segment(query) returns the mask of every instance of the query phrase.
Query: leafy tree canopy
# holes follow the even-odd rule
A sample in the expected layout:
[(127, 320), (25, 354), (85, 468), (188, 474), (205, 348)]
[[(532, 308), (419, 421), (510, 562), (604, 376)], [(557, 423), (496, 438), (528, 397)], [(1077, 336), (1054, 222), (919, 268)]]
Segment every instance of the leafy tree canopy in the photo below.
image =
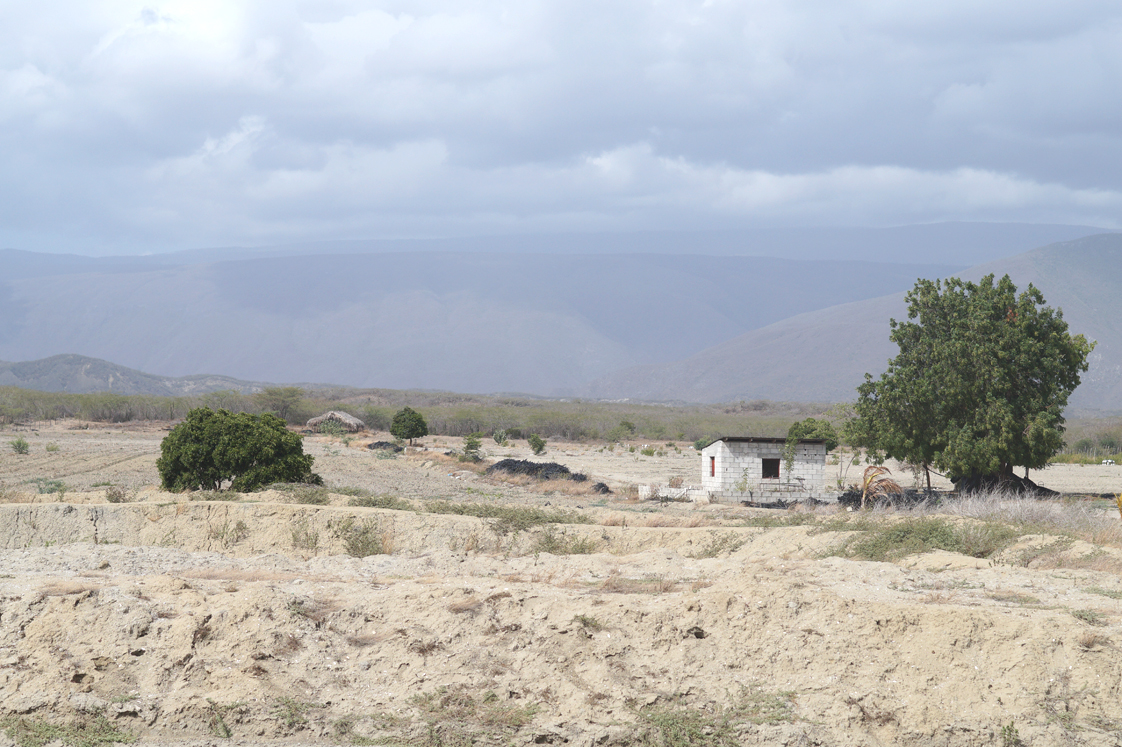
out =
[(944, 281), (919, 280), (907, 296), (909, 322), (891, 321), (891, 338), (900, 349), (878, 381), (867, 375), (858, 389), (855, 418), (847, 425), (848, 440), (872, 453), (943, 470), (956, 484), (983, 485), (1011, 478), (1013, 465), (1039, 469), (1063, 446), (1063, 410), (1088, 367), (1087, 358), (1094, 346), (1081, 335), (1070, 336), (1061, 312), (1046, 306), (1041, 292), (1030, 284), (1020, 296), (1008, 275), (995, 283), (991, 274), (976, 284), (955, 278)]
[(219, 490), (230, 480), (229, 488), (239, 492), (249, 492), (269, 484), (280, 482), (322, 484), (320, 477), (310, 471), (315, 457), (303, 453), (301, 436), (287, 430), (284, 421), (271, 414), (255, 415), (198, 407), (189, 412), (184, 422), (173, 428), (161, 443), (161, 456), (156, 462), (164, 489), (175, 491), (199, 489)]
[(829, 421), (812, 418), (807, 418), (791, 425), (786, 436), (789, 442), (804, 439), (824, 439), (827, 452), (831, 451), (839, 445), (839, 437), (834, 427)]
[(254, 398), (263, 410), (273, 412), (287, 422), (290, 412), (299, 404), (305, 393), (301, 387), (288, 386), (286, 387), (265, 387), (262, 391), (255, 394)]
[(390, 432), (396, 439), (408, 439), (411, 445), (414, 438), (419, 438), (428, 434), (428, 426), (422, 415), (409, 407), (405, 407), (395, 414), (391, 423)]

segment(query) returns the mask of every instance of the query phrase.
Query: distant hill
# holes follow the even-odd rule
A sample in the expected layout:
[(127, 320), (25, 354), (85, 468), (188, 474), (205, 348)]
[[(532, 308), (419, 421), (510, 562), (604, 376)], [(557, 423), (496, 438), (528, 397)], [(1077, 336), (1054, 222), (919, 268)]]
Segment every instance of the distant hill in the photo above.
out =
[(261, 390), (267, 384), (242, 381), (225, 376), (197, 375), (176, 378), (156, 376), (98, 359), (72, 354), (63, 354), (39, 360), (14, 363), (0, 361), (0, 386), (11, 386), (42, 391), (78, 393), (109, 392), (125, 395), (144, 394), (162, 396), (180, 396), (232, 390), (244, 393), (253, 393)]
[(918, 276), (951, 272), (953, 265), (900, 265), (845, 261), (800, 261), (775, 258), (596, 254), (399, 253), (278, 256), (180, 265), (161, 258), (61, 258), (7, 250), (0, 253), (0, 359), (35, 360), (66, 353), (107, 360), (141, 371), (173, 377), (214, 370), (243, 381), (326, 381), (348, 386), (566, 395), (595, 378), (629, 366), (684, 357), (738, 335), (802, 312), (910, 286)]
[[(865, 372), (878, 376), (898, 350), (889, 340), (889, 318), (906, 319), (903, 292), (805, 313), (746, 333), (676, 362), (635, 367), (600, 379), (581, 391), (585, 396), (614, 398), (625, 397), (661, 401), (720, 402), (741, 399), (811, 400), (833, 401), (852, 400)], [(1008, 273), (1021, 291), (1030, 282), (1041, 290), (1049, 306), (1062, 309), (1072, 333), (1081, 333), (1097, 341), (1090, 368), (1071, 400), (1072, 407), (1095, 410), (1122, 410), (1122, 320), (1118, 312), (1122, 289), (1122, 235), (1108, 234), (1053, 244), (1018, 256), (980, 265), (955, 274), (974, 281), (990, 273), (1000, 276)]]

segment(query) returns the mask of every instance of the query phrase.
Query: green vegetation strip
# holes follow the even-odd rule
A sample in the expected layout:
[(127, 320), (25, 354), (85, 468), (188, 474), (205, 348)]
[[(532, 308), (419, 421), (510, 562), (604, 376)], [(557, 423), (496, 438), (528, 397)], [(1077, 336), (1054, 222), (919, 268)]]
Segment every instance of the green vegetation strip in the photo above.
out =
[(55, 724), (40, 718), (29, 718), (10, 716), (0, 720), (0, 728), (20, 747), (41, 747), (57, 740), (73, 747), (94, 747), (102, 744), (135, 742), (136, 738), (133, 734), (120, 730), (102, 714), (93, 718), (74, 721), (67, 724)]
[(864, 522), (849, 526), (845, 524), (828, 527), (835, 531), (857, 528), (861, 533), (829, 551), (829, 555), (876, 561), (892, 561), (911, 555), (938, 549), (978, 558), (988, 558), (1014, 543), (1022, 533), (1010, 527), (991, 523), (956, 523), (938, 518), (915, 518), (879, 526)]
[(794, 708), (794, 693), (769, 691), (759, 686), (742, 688), (737, 699), (729, 707), (706, 709), (671, 705), (646, 708), (638, 712), (643, 726), (630, 743), (642, 747), (733, 747), (742, 744), (741, 733), (747, 725), (786, 723), (797, 720)]
[(463, 515), (496, 520), (495, 531), (501, 534), (522, 531), (538, 526), (553, 524), (590, 524), (594, 521), (589, 517), (569, 511), (552, 511), (538, 508), (513, 506), (484, 503), (457, 503), (446, 501), (433, 501), (427, 503), (423, 509), (426, 513)]

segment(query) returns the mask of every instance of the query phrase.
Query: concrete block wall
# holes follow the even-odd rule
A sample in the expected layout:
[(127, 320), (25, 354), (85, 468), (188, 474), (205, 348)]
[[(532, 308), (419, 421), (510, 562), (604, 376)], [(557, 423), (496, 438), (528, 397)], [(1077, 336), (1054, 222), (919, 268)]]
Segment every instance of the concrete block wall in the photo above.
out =
[[(745, 500), (758, 500), (821, 498), (825, 496), (825, 461), (826, 453), (824, 444), (800, 443), (796, 446), (794, 465), (788, 477), (783, 460), (784, 443), (764, 441), (717, 441), (702, 451), (702, 488), (716, 499)], [(779, 478), (763, 478), (763, 463), (765, 459), (779, 459)], [(710, 475), (711, 459), (715, 459), (715, 474)]]

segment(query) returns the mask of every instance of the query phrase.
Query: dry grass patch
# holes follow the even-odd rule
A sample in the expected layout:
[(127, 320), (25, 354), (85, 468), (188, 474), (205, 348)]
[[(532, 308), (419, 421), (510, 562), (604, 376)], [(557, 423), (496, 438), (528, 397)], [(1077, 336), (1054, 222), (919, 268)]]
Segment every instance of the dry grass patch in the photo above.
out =
[(476, 598), (473, 597), (448, 605), (447, 609), (454, 614), (473, 613), (477, 611), (483, 606), (484, 602)]
[(1040, 599), (1036, 597), (1018, 592), (1012, 591), (1002, 591), (998, 590), (992, 592), (987, 595), (990, 599), (999, 602), (1020, 605), (1037, 605), (1041, 603)]
[(337, 600), (330, 598), (317, 598), (312, 600), (294, 599), (289, 602), (286, 607), (294, 616), (302, 617), (311, 621), (318, 627), (322, 626), (328, 617), (343, 607)]
[(100, 584), (88, 582), (62, 581), (52, 581), (37, 589), (37, 600), (41, 600), (48, 597), (59, 596), (67, 596), (94, 592), (95, 593), (104, 587)]
[(681, 582), (671, 579), (667, 579), (661, 576), (650, 576), (642, 578), (628, 578), (614, 573), (609, 576), (596, 587), (598, 591), (606, 593), (639, 594), (658, 594), (676, 591), (681, 587)]
[(1085, 631), (1079, 637), (1078, 642), (1081, 647), (1086, 650), (1092, 650), (1099, 647), (1110, 646), (1110, 640), (1108, 636), (1094, 631)]

